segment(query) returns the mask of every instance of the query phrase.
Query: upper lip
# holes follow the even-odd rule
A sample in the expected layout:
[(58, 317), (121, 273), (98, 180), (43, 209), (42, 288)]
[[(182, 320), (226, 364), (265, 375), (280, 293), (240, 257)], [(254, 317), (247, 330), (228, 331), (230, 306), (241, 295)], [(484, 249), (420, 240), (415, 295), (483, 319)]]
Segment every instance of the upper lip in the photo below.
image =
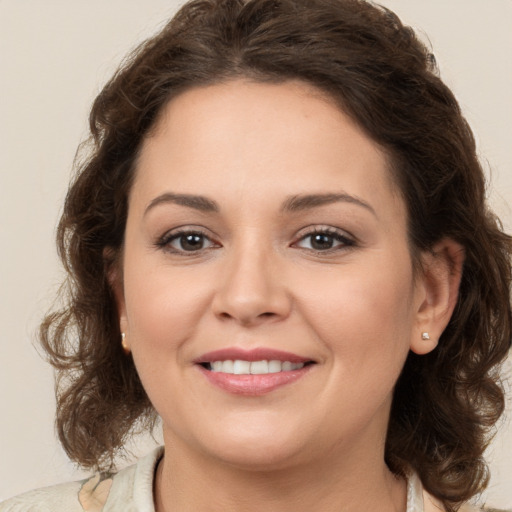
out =
[(261, 347), (248, 350), (237, 347), (230, 347), (205, 353), (193, 361), (198, 364), (218, 361), (233, 360), (258, 361), (263, 360), (272, 360), (287, 361), (295, 363), (301, 363), (314, 362), (311, 358), (307, 358), (293, 353), (277, 350), (270, 348)]

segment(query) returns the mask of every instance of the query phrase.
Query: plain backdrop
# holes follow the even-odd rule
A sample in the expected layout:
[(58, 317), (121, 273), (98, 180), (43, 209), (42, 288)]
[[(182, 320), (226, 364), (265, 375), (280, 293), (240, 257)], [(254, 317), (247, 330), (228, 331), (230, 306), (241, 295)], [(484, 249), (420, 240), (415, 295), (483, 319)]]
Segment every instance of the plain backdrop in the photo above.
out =
[[(54, 405), (52, 372), (38, 354), (34, 344), (37, 325), (54, 296), (62, 277), (53, 240), (77, 145), (86, 136), (88, 110), (93, 99), (127, 51), (161, 26), (181, 2), (169, 0), (0, 0), (0, 425), (0, 500), (28, 489), (77, 478), (81, 475), (66, 458), (56, 440), (53, 428)], [(490, 200), (510, 233), (512, 225), (512, 158), (511, 154), (512, 102), (512, 0), (382, 0), (382, 4), (394, 10), (432, 44), (443, 77), (456, 94), (477, 137), (479, 150), (490, 180)], [(501, 431), (488, 452), (493, 478), (483, 500), (497, 507), (512, 508), (512, 428), (505, 418)], [(144, 439), (134, 444), (134, 455), (145, 453), (154, 441)]]

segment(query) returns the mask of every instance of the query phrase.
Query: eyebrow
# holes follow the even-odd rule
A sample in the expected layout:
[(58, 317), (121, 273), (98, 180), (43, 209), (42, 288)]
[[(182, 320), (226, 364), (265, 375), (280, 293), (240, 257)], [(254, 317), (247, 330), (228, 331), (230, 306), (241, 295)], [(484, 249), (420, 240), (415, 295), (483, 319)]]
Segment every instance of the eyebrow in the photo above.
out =
[(219, 212), (220, 208), (216, 202), (204, 196), (188, 194), (165, 193), (153, 199), (146, 208), (144, 214), (145, 215), (152, 209), (158, 205), (167, 203), (171, 203), (205, 212)]
[(323, 194), (294, 195), (286, 200), (281, 209), (284, 212), (290, 212), (301, 211), (323, 206), (339, 202), (351, 203), (362, 207), (370, 211), (375, 216), (377, 216), (375, 211), (370, 204), (359, 198), (345, 193), (327, 193)]
[[(288, 198), (283, 204), (281, 208), (281, 212), (293, 212), (302, 211), (335, 203), (342, 202), (358, 205), (366, 209), (376, 216), (376, 212), (370, 205), (358, 197), (343, 193), (325, 193), (321, 194), (315, 194), (295, 195)], [(220, 208), (217, 202), (204, 196), (189, 194), (180, 194), (168, 192), (161, 195), (153, 199), (146, 208), (144, 214), (145, 215), (152, 209), (158, 205), (169, 203), (191, 208), (203, 212), (218, 213)]]

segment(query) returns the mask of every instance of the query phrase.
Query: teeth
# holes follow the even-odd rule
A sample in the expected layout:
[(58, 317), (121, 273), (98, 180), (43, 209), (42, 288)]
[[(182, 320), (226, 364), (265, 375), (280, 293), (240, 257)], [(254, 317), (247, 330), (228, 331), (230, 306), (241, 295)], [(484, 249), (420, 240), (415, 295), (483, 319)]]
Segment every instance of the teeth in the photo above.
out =
[(234, 373), (234, 362), (230, 360), (225, 360), (227, 361), (220, 361), (222, 365), (221, 370), (219, 371), (223, 371), (225, 373)]
[(268, 372), (271, 373), (277, 373), (281, 371), (282, 369), (282, 365), (281, 361), (277, 360), (270, 360), (268, 363)]
[(251, 374), (250, 369), (251, 363), (248, 361), (238, 360), (234, 360), (233, 374), (237, 375), (246, 374)]
[(294, 363), (287, 361), (269, 360), (271, 361), (263, 360), (250, 362), (243, 360), (228, 360), (224, 361), (217, 361), (210, 363), (210, 370), (214, 372), (219, 372), (238, 375), (246, 375), (251, 374), (256, 375), (260, 374), (277, 373), (283, 371), (290, 371), (300, 369), (304, 367), (304, 363)]
[(223, 367), (223, 362), (221, 361), (216, 361), (212, 363), (211, 364), (211, 370), (217, 372), (221, 372)]
[(251, 362), (250, 369), (250, 373), (253, 374), (265, 374), (269, 373), (269, 370), (268, 361), (264, 360), (262, 361), (257, 361)]
[(284, 361), (282, 364), (282, 371), (288, 371), (292, 370), (293, 363), (292, 365), (292, 363), (288, 361)]

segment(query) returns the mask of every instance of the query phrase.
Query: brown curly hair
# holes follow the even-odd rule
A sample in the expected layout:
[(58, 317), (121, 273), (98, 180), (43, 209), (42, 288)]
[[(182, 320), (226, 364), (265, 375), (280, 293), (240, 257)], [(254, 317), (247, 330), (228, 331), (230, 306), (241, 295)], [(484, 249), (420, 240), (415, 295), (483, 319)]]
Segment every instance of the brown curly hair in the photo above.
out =
[(407, 206), (410, 244), (413, 256), (430, 249), (442, 238), (451, 238), (464, 246), (466, 255), (458, 303), (436, 351), (424, 356), (410, 354), (396, 386), (386, 444), (386, 462), (395, 473), (402, 474), (410, 467), (418, 472), (426, 489), (452, 510), (485, 487), (488, 475), (482, 455), (505, 404), (498, 369), (510, 347), (512, 317), (510, 299), (512, 241), (486, 206), (484, 175), (476, 154), (474, 139), (454, 97), (438, 76), (434, 56), (391, 11), (363, 0), (195, 0), (185, 5), (161, 32), (133, 52), (95, 100), (90, 117), (91, 137), (68, 193), (57, 236), (58, 248), (69, 277), (63, 288), (64, 306), (50, 313), (41, 326), (41, 342), (58, 373), (58, 407), (56, 424), (61, 441), (70, 458), (86, 467), (109, 468), (133, 429), (151, 429), (157, 416), (141, 384), (131, 358), (124, 355), (120, 343), (119, 321), (108, 277), (122, 250), (128, 197), (141, 145), (166, 103), (183, 90), (243, 77), (276, 83), (299, 78), (330, 95), (389, 156), (395, 178)]

